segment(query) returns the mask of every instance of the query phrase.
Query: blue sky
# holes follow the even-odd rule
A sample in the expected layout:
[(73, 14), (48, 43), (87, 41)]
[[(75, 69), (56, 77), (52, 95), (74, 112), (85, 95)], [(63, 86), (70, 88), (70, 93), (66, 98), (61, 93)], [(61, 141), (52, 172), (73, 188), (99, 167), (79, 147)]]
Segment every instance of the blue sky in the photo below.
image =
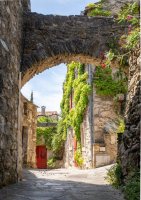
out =
[[(66, 71), (66, 66), (63, 64), (57, 66), (44, 71), (41, 74), (37, 75), (32, 79), (22, 88), (22, 92), (24, 96), (30, 99), (31, 92), (33, 91), (34, 95), (34, 103), (40, 107), (42, 106), (46, 106), (46, 110), (51, 111), (56, 111), (60, 112), (60, 104), (62, 97), (62, 86), (65, 79)], [(40, 0), (31, 0), (31, 6), (32, 12), (35, 12), (43, 14), (65, 15), (79, 15), (81, 11), (83, 11), (86, 5), (91, 2), (97, 2), (93, 0)]]
[(63, 15), (79, 15), (81, 11), (83, 11), (85, 7), (88, 3), (95, 2), (97, 2), (94, 0), (31, 0), (32, 11), (44, 14), (48, 14)]

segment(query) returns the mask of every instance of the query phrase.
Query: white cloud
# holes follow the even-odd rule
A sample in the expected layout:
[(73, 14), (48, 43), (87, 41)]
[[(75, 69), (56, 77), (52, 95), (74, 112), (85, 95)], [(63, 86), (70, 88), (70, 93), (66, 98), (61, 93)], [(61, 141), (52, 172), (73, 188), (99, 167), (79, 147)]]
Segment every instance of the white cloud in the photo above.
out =
[(29, 81), (21, 90), (21, 92), (26, 98), (30, 99), (31, 94), (32, 90), (32, 86)]
[(60, 112), (60, 103), (62, 98), (62, 94), (56, 94), (48, 96), (44, 95), (39, 92), (35, 91), (34, 94), (34, 103), (38, 105), (39, 107), (44, 106), (46, 106), (46, 110), (51, 111), (56, 111)]
[[(48, 94), (48, 92), (44, 94), (42, 92), (35, 90), (34, 90), (32, 89), (32, 85), (29, 83), (27, 83), (23, 88), (21, 91), (24, 96), (28, 99), (30, 99), (31, 91), (33, 90), (34, 96), (34, 102), (37, 106), (41, 107), (42, 106), (46, 106), (46, 110), (51, 111), (56, 111), (60, 112), (60, 104), (62, 97), (62, 91), (61, 93), (59, 89), (56, 89), (56, 91), (50, 94)], [(38, 110), (40, 110), (39, 108)]]

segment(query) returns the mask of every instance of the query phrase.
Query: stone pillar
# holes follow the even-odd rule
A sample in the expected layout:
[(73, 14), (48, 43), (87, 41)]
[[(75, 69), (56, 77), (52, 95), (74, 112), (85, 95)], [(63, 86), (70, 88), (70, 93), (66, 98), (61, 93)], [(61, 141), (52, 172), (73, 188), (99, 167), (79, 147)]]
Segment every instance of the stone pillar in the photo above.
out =
[[(93, 137), (94, 133), (93, 120), (93, 90), (92, 92), (89, 96), (89, 103), (84, 116), (83, 122), (81, 126), (81, 139), (82, 151), (82, 155), (84, 160), (83, 167), (87, 169), (89, 169), (93, 167)], [(93, 88), (93, 66), (91, 65), (86, 65), (86, 70), (88, 73), (88, 82)]]

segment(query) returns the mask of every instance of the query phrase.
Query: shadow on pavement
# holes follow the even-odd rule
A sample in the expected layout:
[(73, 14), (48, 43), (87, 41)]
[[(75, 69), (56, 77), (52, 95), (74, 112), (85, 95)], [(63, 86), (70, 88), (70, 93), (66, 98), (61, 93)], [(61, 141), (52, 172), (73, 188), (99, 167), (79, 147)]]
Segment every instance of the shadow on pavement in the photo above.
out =
[[(63, 172), (63, 179), (62, 177), (60, 181), (59, 179), (59, 175), (57, 178), (57, 172), (60, 174), (56, 169), (55, 172), (51, 170), (33, 170), (31, 171), (29, 170), (24, 172), (24, 177), (22, 181), (16, 184), (11, 185), (4, 188), (0, 190), (0, 200), (123, 200), (123, 198), (119, 191), (115, 190), (108, 185), (103, 185), (92, 183), (87, 183), (87, 177), (85, 177), (85, 175), (74, 176), (68, 175), (68, 173)], [(42, 178), (38, 178), (34, 175), (37, 173), (42, 174)]]

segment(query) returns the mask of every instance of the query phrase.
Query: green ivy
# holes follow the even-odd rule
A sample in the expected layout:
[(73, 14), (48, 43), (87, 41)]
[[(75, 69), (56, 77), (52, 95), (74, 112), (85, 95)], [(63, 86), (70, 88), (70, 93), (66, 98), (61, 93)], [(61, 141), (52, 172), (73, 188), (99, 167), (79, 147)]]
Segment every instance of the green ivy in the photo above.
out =
[(127, 83), (126, 78), (121, 78), (123, 77), (117, 78), (118, 77), (113, 78), (112, 73), (112, 69), (109, 67), (101, 68), (103, 67), (100, 66), (96, 67), (96, 71), (95, 75), (94, 82), (96, 89), (97, 94), (101, 95), (102, 96), (106, 96), (113, 97), (117, 95), (118, 94), (122, 93), (126, 93), (127, 89)]
[(107, 175), (105, 179), (110, 183), (113, 187), (118, 188), (121, 186), (122, 186), (122, 181), (123, 177), (121, 165), (117, 163), (118, 164), (116, 164), (109, 169)]
[(126, 200), (140, 200), (140, 173), (138, 169), (132, 169), (132, 174), (131, 172), (129, 177), (128, 175), (128, 179), (127, 177), (125, 184), (122, 180), (123, 180), (123, 175), (121, 165), (118, 163), (117, 163), (109, 169), (107, 174), (106, 179), (113, 187), (117, 188), (121, 188), (124, 194)]
[(133, 25), (138, 25), (139, 23), (139, 18), (137, 17), (139, 14), (139, 9), (140, 11), (138, 3), (134, 2), (133, 4), (131, 3), (125, 4), (125, 5), (121, 10), (118, 15), (118, 18), (117, 19), (119, 23), (124, 23), (128, 21)]
[(130, 200), (140, 200), (140, 173), (141, 172), (137, 171), (133, 173), (132, 174), (130, 177), (129, 176), (127, 181), (125, 185), (124, 187), (123, 185), (123, 190), (125, 195), (125, 199)]
[[(46, 145), (47, 148), (51, 150), (53, 149), (52, 142), (53, 139), (57, 133), (57, 127), (38, 127), (36, 132), (37, 138), (36, 142), (38, 146), (39, 145), (43, 144)], [(56, 121), (48, 117), (39, 117), (38, 120), (38, 122), (56, 122)]]
[(122, 35), (120, 39), (116, 38), (116, 44), (115, 41), (113, 46), (113, 42), (107, 45), (110, 47), (110, 51), (105, 53), (106, 58), (105, 63), (108, 65), (110, 65), (112, 60), (117, 60), (120, 66), (128, 66), (128, 61), (131, 51), (136, 48), (139, 43), (140, 38), (139, 19), (139, 12), (140, 8), (138, 4), (136, 2), (132, 4), (130, 3), (124, 5), (126, 6), (123, 6), (116, 19), (117, 22), (119, 23), (128, 25), (128, 27), (127, 34)]
[[(65, 139), (65, 138), (67, 134), (67, 129), (68, 127), (72, 127), (74, 129), (77, 140), (79, 141), (81, 140), (80, 133), (80, 127), (83, 120), (84, 113), (88, 104), (88, 97), (91, 91), (91, 87), (87, 82), (88, 75), (85, 71), (85, 66), (79, 63), (73, 62), (68, 65), (68, 69), (65, 82), (64, 85), (64, 92), (62, 102), (61, 101), (62, 118), (60, 126), (61, 133), (59, 130), (59, 133), (63, 136), (61, 137)], [(73, 107), (70, 111), (70, 95), (73, 93), (74, 109)]]
[(138, 28), (136, 28), (130, 32), (126, 37), (125, 35), (125, 45), (124, 43), (123, 48), (125, 48), (129, 50), (133, 49), (139, 44), (140, 34), (140, 29)]
[(94, 3), (91, 3), (86, 6), (91, 10), (88, 12), (88, 16), (110, 16), (111, 14), (111, 12), (103, 9), (102, 2), (98, 3), (99, 4), (95, 3), (97, 4)]
[(49, 159), (47, 163), (48, 168), (50, 169), (54, 169), (56, 165), (55, 166), (56, 159), (53, 157)]
[(62, 118), (61, 120), (59, 120), (57, 127), (57, 134), (54, 135), (52, 142), (52, 149), (56, 156), (58, 156), (60, 154), (61, 157), (63, 154), (64, 144), (66, 137), (66, 125), (63, 120)]
[(124, 133), (125, 129), (125, 123), (123, 119), (119, 119), (119, 124), (118, 128), (117, 133)]
[(79, 143), (78, 146), (74, 156), (74, 158), (76, 162), (77, 166), (81, 168), (83, 166), (84, 160), (82, 154), (81, 147)]
[(120, 41), (122, 48), (129, 50), (131, 50), (135, 48), (139, 43), (140, 37), (139, 20), (139, 13), (140, 9), (138, 3), (137, 4), (136, 2), (132, 4), (130, 3), (127, 4), (123, 7), (118, 15), (117, 21), (120, 23), (127, 23), (129, 24), (128, 29), (128, 34), (122, 36), (120, 40)]

